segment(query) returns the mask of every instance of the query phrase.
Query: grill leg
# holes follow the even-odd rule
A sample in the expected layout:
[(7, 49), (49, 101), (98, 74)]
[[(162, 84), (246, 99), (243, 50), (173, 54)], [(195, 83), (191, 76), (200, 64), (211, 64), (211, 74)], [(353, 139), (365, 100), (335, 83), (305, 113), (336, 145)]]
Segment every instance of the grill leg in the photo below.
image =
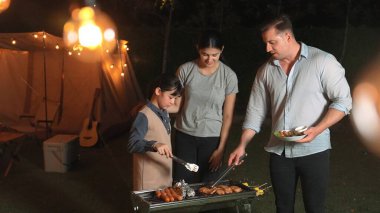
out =
[(242, 212), (245, 213), (251, 213), (252, 211), (252, 202), (248, 200), (243, 200), (238, 202), (237, 202), (235, 207), (235, 211), (238, 213)]

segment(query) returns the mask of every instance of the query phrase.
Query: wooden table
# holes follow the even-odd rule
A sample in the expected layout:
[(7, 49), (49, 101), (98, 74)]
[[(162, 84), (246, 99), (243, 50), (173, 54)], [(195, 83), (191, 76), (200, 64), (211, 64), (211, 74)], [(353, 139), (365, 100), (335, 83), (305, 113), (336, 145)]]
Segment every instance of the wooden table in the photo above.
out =
[(8, 174), (10, 170), (13, 165), (14, 160), (19, 160), (18, 153), (21, 148), (22, 144), (22, 140), (18, 140), (25, 136), (25, 134), (23, 133), (16, 132), (0, 131), (0, 144), (2, 145), (1, 154), (1, 160), (0, 164), (2, 164), (5, 168), (3, 176), (6, 177)]

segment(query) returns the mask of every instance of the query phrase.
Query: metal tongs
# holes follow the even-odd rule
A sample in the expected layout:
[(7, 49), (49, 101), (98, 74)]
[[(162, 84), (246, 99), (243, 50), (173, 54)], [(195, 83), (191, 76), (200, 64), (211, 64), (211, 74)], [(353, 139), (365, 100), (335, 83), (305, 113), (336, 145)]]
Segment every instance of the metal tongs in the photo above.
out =
[(185, 166), (188, 170), (193, 172), (197, 172), (199, 168), (199, 166), (195, 164), (189, 163), (173, 155), (172, 158), (172, 159), (178, 163), (179, 163)]
[[(215, 187), (228, 173), (236, 167), (236, 164), (234, 163), (228, 167), (225, 171), (223, 171), (216, 181), (211, 185), (211, 188)], [(244, 154), (239, 158), (239, 162), (241, 162), (248, 154), (246, 153)]]

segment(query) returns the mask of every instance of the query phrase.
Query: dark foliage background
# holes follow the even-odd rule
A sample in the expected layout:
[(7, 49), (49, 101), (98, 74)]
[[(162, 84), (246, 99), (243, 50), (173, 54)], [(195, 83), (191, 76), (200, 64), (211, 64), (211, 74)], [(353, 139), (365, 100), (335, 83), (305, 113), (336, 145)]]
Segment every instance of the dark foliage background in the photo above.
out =
[[(240, 91), (238, 101), (238, 107), (245, 106), (251, 83), (257, 68), (267, 57), (256, 27), (265, 14), (285, 12), (291, 16), (298, 40), (332, 53), (346, 67), (348, 80), (352, 83), (364, 64), (377, 54), (379, 45), (378, 32), (380, 24), (380, 1), (372, 0), (355, 1), (351, 0), (194, 0), (88, 0), (84, 1), (72, 0), (67, 1), (51, 0), (37, 0), (31, 1), (13, 0), (10, 8), (0, 14), (0, 32), (21, 32), (45, 30), (50, 33), (60, 36), (65, 22), (69, 19), (71, 10), (76, 7), (94, 4), (110, 16), (116, 24), (119, 32), (119, 38), (129, 40), (130, 53), (140, 85), (146, 85), (155, 76), (162, 72), (174, 72), (179, 65), (196, 57), (194, 41), (199, 31), (205, 28), (216, 28), (223, 32), (226, 44), (224, 54), (225, 61), (238, 74)], [(165, 59), (166, 69), (162, 70), (164, 61), (163, 56), (165, 39), (167, 39), (167, 55)], [(165, 28), (169, 22), (169, 16), (171, 6), (173, 10), (170, 28)]]

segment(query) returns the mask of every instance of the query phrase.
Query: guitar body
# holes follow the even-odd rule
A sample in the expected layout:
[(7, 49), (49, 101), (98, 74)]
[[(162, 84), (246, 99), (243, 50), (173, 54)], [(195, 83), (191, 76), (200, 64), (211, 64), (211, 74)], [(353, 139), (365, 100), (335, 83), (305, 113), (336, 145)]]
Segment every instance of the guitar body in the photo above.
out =
[(95, 145), (97, 143), (98, 139), (98, 134), (97, 130), (98, 126), (98, 122), (96, 121), (92, 121), (88, 118), (86, 118), (83, 123), (83, 127), (80, 133), (79, 138), (80, 146), (85, 147), (91, 147)]
[(98, 133), (97, 129), (98, 127), (98, 123), (95, 119), (94, 113), (94, 109), (96, 104), (96, 101), (100, 93), (100, 89), (96, 88), (91, 108), (89, 117), (84, 119), (83, 126), (83, 127), (79, 135), (79, 142), (80, 146), (85, 147), (91, 147), (95, 145), (98, 141)]

